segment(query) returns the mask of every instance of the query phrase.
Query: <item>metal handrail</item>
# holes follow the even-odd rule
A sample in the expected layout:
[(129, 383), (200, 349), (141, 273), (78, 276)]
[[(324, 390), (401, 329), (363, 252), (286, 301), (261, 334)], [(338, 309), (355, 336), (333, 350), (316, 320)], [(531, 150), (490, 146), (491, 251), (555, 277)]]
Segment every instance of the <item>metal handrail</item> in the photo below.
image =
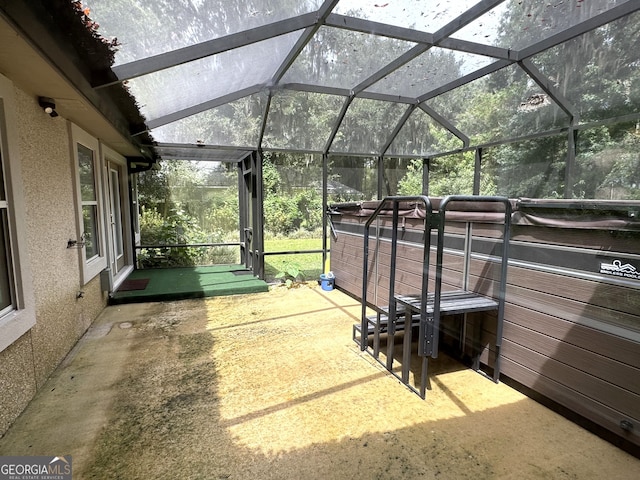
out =
[[(392, 244), (389, 284), (389, 322), (387, 332), (389, 338), (388, 343), (392, 345), (395, 332), (396, 305), (395, 296), (395, 275), (399, 202), (421, 202), (425, 208), (425, 238), (421, 292), (424, 315), (426, 319), (427, 292), (429, 265), (430, 237), (430, 229), (432, 212), (431, 200), (425, 195), (418, 196), (393, 196), (385, 197), (370, 216), (364, 226), (363, 277), (361, 323), (361, 337), (360, 348), (362, 352), (366, 349), (365, 334), (368, 330), (366, 310), (368, 305), (367, 299), (369, 245), (369, 230), (373, 222), (388, 203), (392, 204)], [(387, 363), (392, 362), (393, 358), (387, 355)]]
[[(503, 332), (503, 324), (506, 294), (506, 283), (509, 252), (509, 241), (512, 211), (512, 206), (509, 198), (498, 196), (484, 196), (452, 195), (444, 198), (441, 202), (439, 208), (441, 218), (438, 226), (436, 266), (434, 300), (434, 331), (438, 332), (440, 320), (440, 302), (442, 283), (443, 243), (446, 213), (448, 205), (452, 202), (466, 202), (500, 203), (504, 204), (503, 242), (501, 262), (501, 271), (498, 298), (497, 326), (495, 347), (496, 351), (493, 380), (497, 383), (500, 373), (500, 357)], [(434, 335), (433, 350), (437, 357), (438, 345), (438, 335)]]
[(141, 249), (148, 248), (146, 249), (165, 248), (170, 248), (175, 247), (179, 248), (200, 247), (212, 247), (235, 246), (245, 246), (244, 242), (226, 242), (224, 243), (203, 243), (181, 244), (167, 244), (145, 245), (135, 245), (135, 249)]

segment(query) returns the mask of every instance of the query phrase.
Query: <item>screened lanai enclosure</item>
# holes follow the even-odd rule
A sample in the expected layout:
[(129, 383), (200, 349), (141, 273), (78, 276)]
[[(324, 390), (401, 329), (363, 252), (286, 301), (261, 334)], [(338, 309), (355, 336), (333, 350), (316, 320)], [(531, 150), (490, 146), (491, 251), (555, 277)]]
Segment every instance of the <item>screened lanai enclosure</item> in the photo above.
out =
[[(83, 3), (91, 25), (116, 49), (113, 67), (94, 73), (92, 88), (106, 90), (125, 84), (147, 121), (133, 133), (133, 138), (149, 138), (151, 169), (132, 163), (132, 172), (137, 172), (140, 217), (148, 228), (162, 211), (173, 210), (177, 220), (169, 224), (176, 238), (143, 239), (137, 246), (139, 267), (166, 266), (166, 248), (231, 248), (222, 261), (242, 263), (262, 278), (296, 255), (315, 255), (316, 274), (332, 269), (336, 287), (363, 301), (362, 319), (353, 325), (353, 339), (408, 386), (424, 396), (428, 386), (427, 362), (447, 346), (492, 379), (507, 378), (621, 441), (640, 446), (640, 77), (640, 2), (636, 0), (324, 0), (171, 1), (89, 0)], [(188, 237), (178, 215), (194, 197), (207, 209), (189, 211), (188, 220), (209, 225), (201, 237)], [(169, 205), (151, 186), (155, 178), (175, 178), (168, 189), (184, 198)], [(459, 298), (487, 298), (482, 308), (458, 303)]]
[[(161, 165), (177, 160), (225, 163), (226, 178), (209, 185), (209, 196), (218, 198), (216, 216), (235, 215), (237, 221), (209, 221), (209, 232), (187, 243), (214, 245), (230, 242), (232, 249), (221, 257), (238, 257), (262, 276), (267, 255), (286, 250), (314, 251), (319, 271), (324, 267), (328, 248), (326, 230), (321, 235), (323, 213), (330, 202), (370, 200), (396, 194), (500, 194), (511, 198), (638, 199), (638, 104), (640, 94), (637, 51), (639, 7), (636, 1), (377, 1), (373, 0), (132, 2), (116, 0), (91, 0), (83, 3), (98, 32), (117, 47), (112, 69), (94, 75), (94, 88), (106, 89), (115, 84), (126, 84), (146, 118), (146, 126), (133, 134), (151, 133)], [(317, 240), (290, 247), (264, 244), (263, 231), (290, 236), (301, 229)], [(138, 249), (140, 265), (163, 264), (164, 252)], [(142, 244), (165, 244), (169, 240), (152, 237)], [(270, 184), (263, 188), (264, 164)]]

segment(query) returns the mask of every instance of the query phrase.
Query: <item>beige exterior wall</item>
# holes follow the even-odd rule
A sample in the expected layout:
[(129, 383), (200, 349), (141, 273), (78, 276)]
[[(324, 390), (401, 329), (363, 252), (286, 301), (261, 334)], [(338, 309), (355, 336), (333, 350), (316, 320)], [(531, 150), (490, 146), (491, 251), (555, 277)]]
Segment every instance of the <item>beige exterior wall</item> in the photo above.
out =
[(25, 220), (25, 237), (19, 242), (25, 242), (32, 273), (32, 286), (35, 305), (36, 325), (9, 347), (0, 352), (0, 436), (4, 433), (106, 305), (107, 297), (101, 289), (99, 276), (81, 286), (80, 259), (78, 249), (66, 247), (69, 239), (77, 240), (74, 180), (75, 174), (73, 163), (69, 123), (62, 117), (52, 118), (42, 112), (35, 97), (15, 88), (15, 119), (19, 138), (17, 149), (21, 163)]

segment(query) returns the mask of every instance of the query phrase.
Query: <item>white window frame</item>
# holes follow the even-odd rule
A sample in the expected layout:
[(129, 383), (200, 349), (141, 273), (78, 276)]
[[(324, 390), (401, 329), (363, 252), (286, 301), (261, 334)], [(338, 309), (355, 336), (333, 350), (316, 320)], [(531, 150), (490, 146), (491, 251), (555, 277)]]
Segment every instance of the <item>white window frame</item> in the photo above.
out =
[(27, 248), (25, 220), (26, 214), (24, 206), (23, 187), (19, 149), (20, 139), (16, 128), (17, 122), (15, 91), (13, 83), (0, 74), (0, 149), (2, 153), (2, 167), (4, 171), (5, 192), (7, 201), (8, 230), (7, 241), (9, 245), (10, 274), (13, 282), (13, 308), (6, 308), (0, 317), (0, 352), (6, 349), (34, 326), (36, 322), (35, 303), (31, 270)]
[(81, 196), (80, 175), (78, 151), (79, 144), (93, 151), (93, 165), (95, 192), (95, 201), (89, 203), (96, 206), (96, 233), (99, 247), (96, 255), (87, 259), (86, 248), (83, 244), (78, 248), (79, 256), (81, 285), (85, 285), (107, 268), (108, 263), (107, 254), (107, 241), (105, 229), (105, 215), (102, 172), (102, 164), (99, 141), (76, 125), (70, 122), (70, 133), (72, 148), (73, 170), (75, 174), (76, 216), (76, 233), (79, 243), (83, 239), (84, 231), (83, 208), (84, 204), (89, 202), (83, 202)]

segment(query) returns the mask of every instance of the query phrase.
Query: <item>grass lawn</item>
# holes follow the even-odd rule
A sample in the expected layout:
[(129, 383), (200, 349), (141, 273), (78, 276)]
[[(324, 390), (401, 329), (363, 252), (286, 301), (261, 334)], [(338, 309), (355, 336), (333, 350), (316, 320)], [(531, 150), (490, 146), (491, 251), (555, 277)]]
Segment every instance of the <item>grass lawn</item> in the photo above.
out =
[[(303, 254), (275, 255), (269, 255), (265, 256), (265, 279), (268, 281), (273, 281), (277, 273), (287, 269), (287, 266), (294, 267), (302, 272), (300, 279), (310, 281), (319, 279), (319, 275), (323, 272), (322, 259), (322, 253)], [(265, 240), (265, 252), (293, 251), (318, 250), (322, 248), (322, 238), (314, 238), (312, 239), (277, 239)]]

